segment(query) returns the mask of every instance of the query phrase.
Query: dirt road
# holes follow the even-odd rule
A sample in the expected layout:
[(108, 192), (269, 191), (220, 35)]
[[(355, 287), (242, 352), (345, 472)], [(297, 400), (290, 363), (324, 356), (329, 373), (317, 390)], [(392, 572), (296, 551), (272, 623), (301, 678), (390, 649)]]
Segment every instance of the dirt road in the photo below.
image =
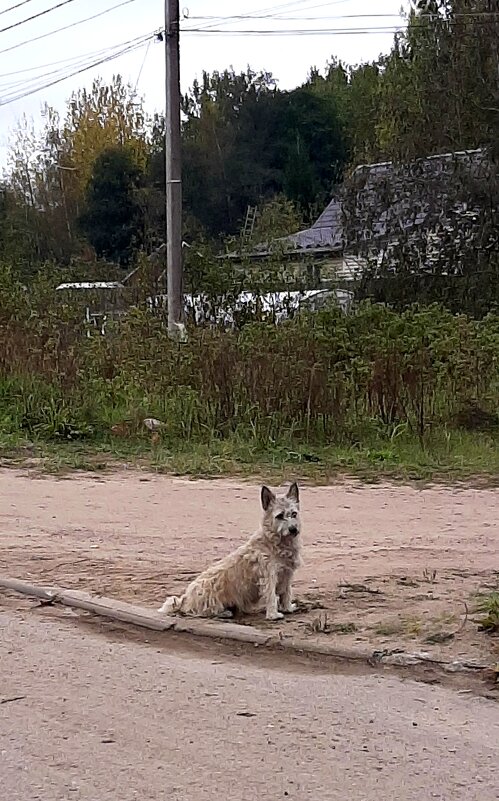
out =
[[(296, 588), (302, 611), (283, 623), (286, 633), (339, 638), (344, 646), (366, 641), (384, 649), (401, 645), (407, 650), (426, 650), (450, 658), (469, 657), (489, 661), (499, 658), (497, 642), (477, 632), (477, 624), (465, 616), (465, 602), (471, 611), (475, 593), (496, 587), (499, 573), (499, 490), (435, 488), (420, 490), (405, 486), (367, 486), (346, 483), (331, 487), (302, 488), (305, 565), (297, 577)], [(257, 526), (260, 517), (259, 486), (237, 481), (192, 481), (123, 470), (106, 476), (79, 475), (65, 480), (5, 469), (0, 472), (0, 573), (38, 582), (82, 589), (158, 607), (166, 594), (179, 591), (201, 569), (239, 543)]]
[(462, 801), (497, 801), (499, 788), (499, 711), (496, 703), (437, 687), (368, 676), (327, 675), (316, 671), (298, 674), (284, 668), (255, 665), (243, 658), (221, 658), (205, 649), (201, 654), (166, 652), (153, 645), (110, 638), (73, 622), (68, 624), (48, 617), (46, 611), (17, 612), (17, 601), (0, 610), (0, 770), (3, 797), (12, 801), (213, 801), (274, 801), (286, 798), (302, 801), (359, 801), (382, 798), (386, 801)]

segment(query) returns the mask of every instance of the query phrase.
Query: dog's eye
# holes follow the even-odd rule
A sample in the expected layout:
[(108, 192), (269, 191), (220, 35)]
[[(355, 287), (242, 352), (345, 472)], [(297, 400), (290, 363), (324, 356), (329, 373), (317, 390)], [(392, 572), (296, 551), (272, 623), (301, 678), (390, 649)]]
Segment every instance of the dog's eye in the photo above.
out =
[(298, 512), (295, 511), (291, 512), (290, 516), (291, 518), (295, 518), (297, 517), (297, 513)]
[(276, 515), (276, 519), (281, 520), (285, 519), (284, 518), (284, 513), (282, 512)]

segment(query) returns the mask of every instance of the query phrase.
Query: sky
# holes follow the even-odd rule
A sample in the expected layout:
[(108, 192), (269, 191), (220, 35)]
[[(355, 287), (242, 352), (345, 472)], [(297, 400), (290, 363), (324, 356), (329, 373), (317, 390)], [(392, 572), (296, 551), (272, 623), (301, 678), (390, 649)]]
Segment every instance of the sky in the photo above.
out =
[[(98, 76), (108, 79), (118, 72), (143, 96), (147, 112), (162, 112), (164, 93), (164, 46), (153, 38), (145, 38), (164, 27), (164, 0), (0, 0), (0, 169), (6, 166), (10, 133), (24, 114), (37, 126), (41, 126), (41, 108), (46, 102), (63, 114), (71, 92), (88, 85)], [(255, 71), (271, 71), (281, 89), (290, 89), (304, 81), (311, 66), (323, 69), (333, 55), (352, 65), (371, 60), (390, 49), (395, 30), (403, 27), (402, 10), (407, 11), (411, 0), (297, 0), (285, 3), (281, 0), (186, 0), (181, 1), (181, 84), (184, 92), (203, 71), (221, 70), (231, 66), (238, 72), (250, 65)], [(49, 87), (44, 85), (135, 45), (139, 46), (106, 63), (100, 64)], [(50, 9), (47, 13), (29, 22), (25, 19)], [(98, 14), (97, 18), (79, 24), (75, 23)], [(37, 93), (26, 94), (36, 87)]]

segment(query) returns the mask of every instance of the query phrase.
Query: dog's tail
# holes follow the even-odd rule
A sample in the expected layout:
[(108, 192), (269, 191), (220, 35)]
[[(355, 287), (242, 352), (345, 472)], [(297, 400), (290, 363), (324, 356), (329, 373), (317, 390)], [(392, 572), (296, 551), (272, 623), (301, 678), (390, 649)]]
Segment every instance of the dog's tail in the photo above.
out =
[(159, 612), (168, 614), (169, 613), (179, 612), (182, 601), (182, 597), (174, 596), (170, 596), (165, 600), (164, 604), (160, 607)]

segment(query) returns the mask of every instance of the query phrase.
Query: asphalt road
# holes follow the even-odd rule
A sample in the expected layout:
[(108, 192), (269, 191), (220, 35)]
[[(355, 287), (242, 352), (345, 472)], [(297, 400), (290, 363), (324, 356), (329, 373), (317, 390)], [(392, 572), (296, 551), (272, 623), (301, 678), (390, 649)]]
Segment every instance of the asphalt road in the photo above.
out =
[(110, 636), (76, 622), (55, 619), (41, 611), (16, 610), (0, 596), (0, 759), (1, 797), (13, 801), (160, 801), (274, 801), (285, 798), (297, 801), (377, 801), (431, 801), (496, 801), (499, 797), (499, 706), (494, 702), (441, 687), (398, 680), (391, 676), (333, 674), (284, 665), (282, 655), (271, 664), (206, 649), (185, 651), (132, 640), (125, 636)]

